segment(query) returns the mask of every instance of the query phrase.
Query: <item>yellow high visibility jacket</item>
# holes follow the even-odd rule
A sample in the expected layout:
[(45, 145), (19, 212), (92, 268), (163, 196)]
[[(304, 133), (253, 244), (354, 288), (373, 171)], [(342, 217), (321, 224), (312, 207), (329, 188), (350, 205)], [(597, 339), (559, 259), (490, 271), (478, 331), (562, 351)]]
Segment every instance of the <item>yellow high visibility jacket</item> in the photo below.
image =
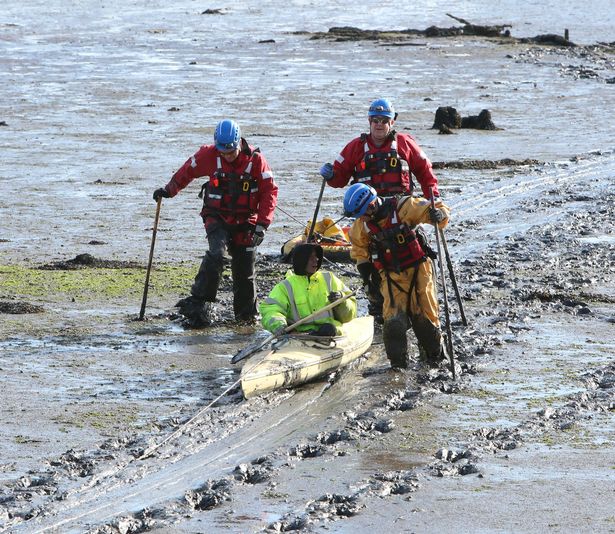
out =
[[(259, 309), (261, 314), (263, 327), (273, 333), (279, 329), (295, 322), (313, 313), (329, 304), (328, 296), (331, 291), (340, 291), (345, 294), (350, 293), (350, 289), (338, 278), (332, 273), (325, 271), (318, 271), (309, 277), (305, 275), (298, 275), (289, 270), (284, 280), (276, 284), (266, 299), (260, 303)], [(307, 332), (317, 329), (321, 324), (330, 323), (336, 326), (337, 333), (341, 335), (340, 324), (350, 321), (356, 317), (356, 299), (353, 295), (332, 309), (316, 315), (313, 321), (299, 326), (296, 331)]]

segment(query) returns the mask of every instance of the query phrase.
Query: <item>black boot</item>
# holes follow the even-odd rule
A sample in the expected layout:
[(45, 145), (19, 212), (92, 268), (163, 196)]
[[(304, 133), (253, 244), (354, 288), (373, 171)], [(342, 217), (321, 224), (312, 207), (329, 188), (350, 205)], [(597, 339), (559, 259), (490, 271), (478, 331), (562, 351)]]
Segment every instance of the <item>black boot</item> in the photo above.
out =
[(407, 349), (407, 338), (406, 333), (408, 325), (406, 315), (397, 315), (392, 318), (385, 320), (383, 327), (383, 339), (387, 356), (393, 369), (408, 369), (409, 363)]
[(442, 359), (446, 357), (442, 343), (442, 337), (440, 329), (423, 316), (412, 316), (412, 328), (417, 338), (419, 350), (419, 357), (420, 361), (426, 364), (430, 367), (438, 367)]
[(204, 300), (194, 296), (190, 296), (179, 301), (177, 305), (180, 314), (184, 316), (188, 325), (193, 328), (199, 328), (211, 325), (213, 321), (212, 312), (212, 302)]

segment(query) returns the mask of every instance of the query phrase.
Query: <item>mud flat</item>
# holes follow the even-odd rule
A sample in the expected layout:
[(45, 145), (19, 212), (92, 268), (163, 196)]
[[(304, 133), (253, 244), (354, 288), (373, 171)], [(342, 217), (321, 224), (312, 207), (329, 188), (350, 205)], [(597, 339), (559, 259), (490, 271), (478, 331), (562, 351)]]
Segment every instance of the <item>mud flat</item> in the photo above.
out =
[[(440, 37), (425, 47), (300, 41), (309, 69), (298, 72), (288, 60), (288, 83), (297, 89), (273, 100), (258, 93), (259, 112), (272, 116), (297, 102), (319, 102), (324, 82), (339, 100), (340, 130), (331, 131), (331, 117), (307, 108), (300, 132), (264, 121), (250, 106), (237, 103), (256, 139), (272, 153), (283, 194), (280, 206), (303, 220), (310, 216), (319, 183), (306, 169), (340, 149), (338, 136), (357, 126), (342, 112), (361, 102), (331, 78), (319, 78), (319, 57), (333, 47), (361, 47), (361, 59), (378, 63), (380, 55), (417, 63), (417, 77), (424, 82), (430, 61), (454, 70), (456, 104), (449, 81), (434, 77), (431, 93), (440, 102), (428, 101), (413, 87), (398, 97), (416, 107), (411, 126), (438, 166), (438, 175), (454, 218), (446, 233), (470, 324), (464, 328), (451, 298), (458, 376), (454, 382), (446, 368), (428, 371), (417, 365), (404, 374), (390, 371), (377, 333), (371, 352), (350, 367), (322, 382), (245, 401), (236, 385), (240, 370), (229, 363), (236, 350), (263, 333), (252, 325), (238, 325), (230, 318), (230, 280), (227, 271), (217, 307), (218, 326), (204, 330), (185, 330), (172, 305), (188, 291), (204, 246), (192, 196), (165, 205), (145, 322), (135, 321), (141, 298), (152, 220), (151, 192), (162, 178), (149, 173), (152, 164), (171, 169), (176, 161), (160, 149), (148, 164), (135, 160), (126, 168), (127, 154), (146, 152), (146, 143), (182, 150), (204, 134), (180, 111), (176, 112), (178, 136), (167, 143), (165, 126), (153, 126), (147, 142), (137, 133), (123, 153), (113, 149), (117, 133), (157, 110), (141, 105), (132, 115), (110, 114), (104, 105), (91, 111), (111, 133), (96, 145), (79, 120), (67, 146), (48, 124), (37, 124), (59, 161), (15, 141), (10, 148), (11, 174), (1, 185), (0, 208), (13, 225), (0, 233), (0, 370), (3, 376), (0, 436), (0, 530), (4, 532), (90, 532), (94, 533), (315, 531), (340, 532), (494, 532), (613, 532), (613, 498), (615, 382), (614, 154), (609, 130), (594, 128), (602, 112), (589, 104), (606, 101), (614, 64), (608, 46), (590, 50)], [(497, 132), (460, 131), (445, 137), (430, 129), (437, 104), (467, 109), (493, 108)], [(263, 297), (288, 267), (276, 261), (276, 251), (297, 225), (281, 213), (259, 259), (259, 297)], [(26, 162), (64, 177), (60, 182), (41, 176), (33, 191), (9, 204), (8, 186), (29, 184)], [(82, 166), (62, 175), (62, 161), (74, 152), (83, 153)], [(339, 190), (328, 194), (322, 207), (329, 214), (339, 209)], [(294, 57), (287, 43), (273, 60), (264, 58), (265, 66)], [(376, 73), (353, 78), (359, 89), (382, 76)], [(136, 91), (126, 99), (145, 102), (152, 94)], [(187, 42), (178, 40), (176, 54), (185, 59)], [(22, 136), (29, 129), (20, 122), (11, 135)], [(252, 65), (250, 46), (238, 60)], [(59, 107), (42, 108), (66, 121)], [(351, 65), (334, 63), (345, 72), (360, 72)], [(134, 215), (118, 225), (118, 211)], [(99, 86), (92, 91), (105, 102), (105, 93)], [(347, 283), (357, 285), (357, 278), (346, 272)], [(401, 79), (401, 66), (388, 73)], [(468, 70), (481, 80), (463, 77)], [(88, 170), (81, 183), (75, 176)]]

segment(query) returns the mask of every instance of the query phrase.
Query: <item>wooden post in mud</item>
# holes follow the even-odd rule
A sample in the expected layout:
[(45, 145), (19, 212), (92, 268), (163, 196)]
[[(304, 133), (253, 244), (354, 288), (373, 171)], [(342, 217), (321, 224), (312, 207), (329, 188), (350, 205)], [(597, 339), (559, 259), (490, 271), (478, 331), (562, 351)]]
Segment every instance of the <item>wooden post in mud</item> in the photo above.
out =
[(569, 41), (569, 30), (566, 28), (564, 32), (564, 37), (566, 41)]
[(144, 289), (140, 312), (139, 316), (139, 320), (143, 320), (144, 318), (150, 276), (153, 258), (154, 248), (162, 201), (162, 197), (160, 197), (157, 202), (153, 232), (151, 244), (148, 264)]

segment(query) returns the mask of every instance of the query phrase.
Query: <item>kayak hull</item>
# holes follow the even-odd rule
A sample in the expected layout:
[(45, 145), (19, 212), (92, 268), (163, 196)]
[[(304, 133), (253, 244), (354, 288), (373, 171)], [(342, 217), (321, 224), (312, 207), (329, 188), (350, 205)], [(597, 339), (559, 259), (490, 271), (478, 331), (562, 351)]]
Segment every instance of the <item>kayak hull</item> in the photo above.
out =
[(370, 348), (373, 338), (373, 316), (358, 317), (342, 326), (343, 335), (334, 337), (318, 337), (305, 334), (286, 336), (273, 346), (257, 353), (246, 362), (241, 372), (241, 388), (246, 399), (281, 388), (294, 387), (319, 378), (346, 365), (355, 360)]

